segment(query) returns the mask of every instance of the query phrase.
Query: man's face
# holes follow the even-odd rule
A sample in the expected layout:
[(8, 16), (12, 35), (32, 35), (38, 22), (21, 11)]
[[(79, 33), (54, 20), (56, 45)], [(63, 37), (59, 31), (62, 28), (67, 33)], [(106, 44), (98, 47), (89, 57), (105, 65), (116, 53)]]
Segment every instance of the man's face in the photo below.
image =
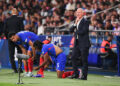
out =
[(106, 22), (106, 26), (109, 27), (110, 26), (110, 22)]
[(114, 37), (108, 37), (108, 41), (110, 41), (111, 42), (113, 38)]
[(79, 18), (82, 18), (84, 15), (84, 11), (80, 8), (78, 8), (76, 12), (76, 16)]
[(52, 41), (52, 38), (48, 38), (49, 41)]
[(16, 42), (18, 41), (18, 37), (15, 35), (13, 35), (10, 39), (11, 41)]

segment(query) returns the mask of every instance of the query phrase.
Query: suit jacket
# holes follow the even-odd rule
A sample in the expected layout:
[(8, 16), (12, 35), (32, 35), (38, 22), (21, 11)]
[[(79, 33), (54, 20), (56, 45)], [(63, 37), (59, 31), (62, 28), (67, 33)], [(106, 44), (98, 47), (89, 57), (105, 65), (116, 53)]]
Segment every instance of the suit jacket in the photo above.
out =
[(23, 19), (22, 18), (17, 16), (18, 15), (14, 15), (10, 17), (11, 18), (6, 19), (4, 26), (4, 32), (7, 38), (8, 33), (12, 32), (16, 32), (14, 33), (24, 30)]
[[(78, 26), (78, 29), (77, 26), (75, 26), (74, 25), (70, 28), (70, 32), (73, 32), (76, 29), (74, 36), (75, 35), (75, 42), (74, 42), (74, 46), (79, 45), (80, 48), (90, 47), (90, 40), (89, 40), (89, 22), (85, 18), (82, 18), (82, 20), (80, 22)], [(78, 40), (78, 44), (76, 40)], [(77, 29), (76, 28), (77, 28)]]
[(3, 30), (4, 26), (3, 28), (4, 23), (0, 21), (0, 37), (2, 35), (3, 31)]

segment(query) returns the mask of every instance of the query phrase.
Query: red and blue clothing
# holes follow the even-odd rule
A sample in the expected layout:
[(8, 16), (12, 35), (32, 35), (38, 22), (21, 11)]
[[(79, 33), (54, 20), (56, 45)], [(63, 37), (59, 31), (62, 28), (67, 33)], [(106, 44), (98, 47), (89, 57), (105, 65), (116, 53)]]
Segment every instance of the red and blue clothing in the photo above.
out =
[(56, 52), (53, 44), (44, 44), (42, 47), (42, 53), (44, 56), (47, 52), (48, 54), (51, 58), (52, 62), (55, 62), (56, 64), (56, 70), (64, 71), (66, 62), (66, 56), (63, 52), (56, 56)]
[[(30, 45), (29, 46), (29, 41), (36, 42), (34, 41), (39, 40), (39, 38), (35, 33), (27, 31), (21, 31), (16, 34), (19, 38), (19, 41), (16, 42), (16, 44), (21, 45), (27, 50), (30, 51), (32, 51), (32, 49)], [(24, 65), (25, 72), (32, 72), (33, 70), (33, 61), (31, 57), (27, 60), (28, 64), (29, 65)]]

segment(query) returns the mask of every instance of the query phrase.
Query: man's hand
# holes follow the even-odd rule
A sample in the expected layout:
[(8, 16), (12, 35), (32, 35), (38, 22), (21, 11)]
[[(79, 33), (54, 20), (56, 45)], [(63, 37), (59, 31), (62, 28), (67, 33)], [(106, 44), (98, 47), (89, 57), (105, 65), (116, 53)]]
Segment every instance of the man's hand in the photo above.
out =
[(34, 67), (33, 69), (35, 70), (39, 70), (39, 65), (38, 67)]

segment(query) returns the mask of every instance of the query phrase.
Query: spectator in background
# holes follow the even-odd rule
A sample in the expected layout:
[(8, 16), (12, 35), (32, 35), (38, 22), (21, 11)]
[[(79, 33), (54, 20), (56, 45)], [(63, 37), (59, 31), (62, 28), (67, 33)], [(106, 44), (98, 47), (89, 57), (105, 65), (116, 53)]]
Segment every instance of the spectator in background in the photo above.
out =
[(111, 17), (111, 22), (112, 24), (115, 20), (116, 22), (116, 18), (113, 14)]
[(23, 25), (31, 24), (30, 16), (26, 16), (23, 22), (25, 24)]
[[(98, 20), (97, 19), (98, 24), (97, 22), (97, 26), (96, 30), (104, 30), (103, 24), (102, 21)], [(104, 33), (98, 32), (97, 31), (97, 35), (101, 36), (105, 34)]]
[[(18, 9), (14, 8), (11, 10), (12, 16), (10, 18), (6, 19), (4, 26), (4, 32), (7, 38), (8, 38), (8, 33), (13, 32), (17, 33), (18, 32), (24, 29), (22, 18), (21, 18), (17, 16), (18, 14), (17, 10)], [(14, 71), (14, 73), (18, 73), (15, 62), (15, 59), (14, 55), (15, 51), (15, 47), (17, 47), (18, 54), (19, 53), (21, 53), (21, 50), (18, 45), (14, 44), (11, 40), (8, 40), (9, 54), (9, 56), (12, 68)], [(23, 72), (21, 68), (20, 71), (21, 72)], [(21, 63), (22, 65), (22, 60)]]
[[(119, 32), (120, 31), (120, 25), (119, 25), (120, 24), (119, 21), (117, 20), (113, 22), (113, 31), (116, 31), (116, 32), (113, 32), (113, 35), (118, 36), (120, 35), (120, 32)], [(118, 31), (118, 32), (117, 31)]]
[(4, 25), (3, 27), (4, 23), (2, 20), (2, 15), (0, 15), (0, 39), (4, 37), (2, 37), (3, 35), (3, 31)]
[(102, 44), (101, 45), (100, 51), (101, 53), (101, 57), (103, 60), (103, 68), (108, 69), (108, 68), (112, 68), (112, 69), (116, 68), (117, 60), (117, 55), (114, 51), (113, 53), (112, 47), (113, 48), (116, 46), (112, 46), (110, 43), (112, 42), (113, 36), (111, 35), (109, 35), (107, 39), (108, 40), (103, 40)]
[(8, 13), (7, 4), (4, 4), (3, 7), (3, 15), (7, 16)]
[(25, 19), (28, 15), (29, 17), (29, 12), (28, 8), (24, 7), (23, 8), (23, 14), (25, 17)]
[[(43, 26), (44, 24), (48, 27), (51, 26), (55, 26), (51, 32), (49, 32), (50, 35), (52, 33), (57, 34), (55, 33), (54, 32), (54, 28), (60, 24), (56, 24), (53, 22), (58, 22), (67, 17), (68, 25), (70, 25), (69, 22), (73, 21), (75, 19), (74, 14), (75, 9), (80, 7), (86, 10), (87, 14), (85, 15), (89, 16), (93, 14), (97, 13), (103, 10), (105, 10), (114, 6), (120, 3), (118, 0), (39, 0), (15, 0), (17, 1), (10, 0), (4, 1), (6, 0), (2, 0), (1, 2), (0, 0), (0, 14), (4, 15), (4, 18), (3, 23), (5, 20), (5, 18), (7, 18), (11, 16), (11, 9), (14, 7), (16, 7), (19, 12), (19, 16), (24, 16), (24, 25), (28, 24), (28, 22), (31, 26), (30, 27), (33, 32), (37, 33), (38, 24), (37, 26), (38, 19), (39, 20), (41, 20)], [(120, 6), (118, 6), (118, 7), (108, 11), (105, 11), (98, 15), (98, 13), (95, 17), (94, 20), (91, 20), (91, 24), (94, 24), (92, 23), (95, 19), (96, 20), (104, 21), (101, 23), (105, 24), (108, 20), (112, 23), (113, 21), (117, 19), (120, 20), (120, 14), (119, 10)], [(46, 34), (46, 31), (48, 35), (48, 32), (46, 30), (44, 34)], [(66, 31), (68, 27), (65, 26)], [(64, 22), (65, 21), (66, 24), (66, 18), (63, 22)], [(89, 17), (90, 19), (93, 17)], [(105, 28), (105, 27), (106, 26), (102, 27)], [(96, 27), (93, 28), (96, 29)], [(60, 28), (56, 29), (59, 30), (59, 29)], [(61, 23), (63, 24), (65, 23)], [(49, 29), (51, 29), (50, 27)], [(94, 35), (96, 35), (95, 33)], [(53, 25), (50, 25), (51, 24)]]
[(71, 22), (69, 18), (69, 16), (64, 16), (64, 23), (65, 25), (70, 23)]
[[(110, 21), (108, 19), (105, 23), (105, 30), (112, 30), (113, 28), (113, 27)], [(107, 37), (110, 33), (109, 32), (105, 32), (105, 34)]]
[(42, 25), (42, 21), (40, 20), (39, 19), (38, 24), (37, 35), (44, 35), (44, 26)]
[(69, 0), (68, 4), (66, 6), (66, 10), (75, 10), (75, 7), (76, 5), (73, 0)]
[(81, 4), (83, 10), (84, 8), (84, 11), (87, 7), (87, 5), (85, 1), (82, 1)]
[(52, 36), (48, 36), (48, 38), (42, 42), (45, 44), (47, 44), (51, 43), (52, 39)]
[(24, 26), (24, 30), (26, 31), (30, 31), (30, 25), (28, 24)]
[(93, 6), (93, 12), (94, 14), (100, 11), (99, 6), (98, 8), (98, 3), (94, 3)]
[(0, 9), (2, 9), (3, 5), (2, 1), (0, 1)]
[(92, 20), (90, 26), (89, 25), (89, 30), (93, 31), (94, 32), (89, 33), (92, 35), (96, 35), (96, 31), (95, 33), (94, 30), (98, 29), (97, 28), (97, 25), (98, 23), (96, 19), (94, 20)]
[(110, 20), (107, 20), (105, 23), (105, 30), (112, 30), (113, 28), (112, 24), (111, 24)]
[(38, 22), (37, 24), (38, 21), (38, 18), (36, 17), (31, 17), (31, 31), (35, 33), (37, 33)]

